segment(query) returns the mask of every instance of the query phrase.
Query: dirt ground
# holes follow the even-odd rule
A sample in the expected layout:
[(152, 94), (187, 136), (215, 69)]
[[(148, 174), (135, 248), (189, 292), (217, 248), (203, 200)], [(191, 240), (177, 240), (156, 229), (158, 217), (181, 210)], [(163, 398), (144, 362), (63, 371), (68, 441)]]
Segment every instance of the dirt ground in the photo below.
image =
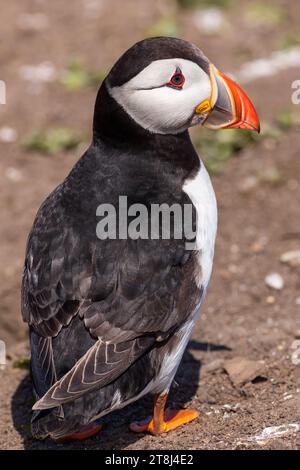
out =
[[(286, 251), (300, 249), (300, 126), (295, 123), (275, 138), (267, 138), (254, 145), (247, 147), (228, 161), (221, 173), (212, 175), (219, 206), (219, 227), (213, 276), (208, 297), (177, 376), (170, 399), (172, 404), (196, 407), (200, 412), (200, 417), (192, 423), (168, 434), (158, 437), (130, 433), (127, 426), (131, 419), (149, 415), (152, 401), (148, 398), (106, 418), (106, 425), (99, 435), (82, 444), (67, 444), (66, 448), (120, 449), (300, 449), (300, 391), (300, 366), (291, 363), (292, 345), (300, 330), (300, 271), (279, 263), (280, 256)], [(126, 0), (126, 10), (122, 0), (75, 0), (71, 2), (32, 0), (10, 0), (1, 10), (0, 47), (0, 78), (7, 84), (7, 105), (0, 105), (0, 127), (13, 127), (17, 132), (17, 139), (10, 143), (0, 141), (1, 243), (0, 263), (0, 339), (6, 341), (8, 358), (6, 368), (1, 371), (0, 398), (0, 449), (54, 449), (63, 447), (48, 441), (40, 442), (31, 440), (29, 429), (32, 398), (28, 371), (13, 367), (16, 358), (28, 357), (26, 330), (20, 316), (20, 283), (26, 238), (36, 212), (43, 199), (64, 177), (83, 152), (85, 144), (70, 152), (60, 152), (53, 156), (24, 151), (22, 141), (32, 130), (53, 127), (67, 127), (90, 136), (92, 115), (96, 89), (89, 86), (75, 92), (67, 91), (57, 78), (72, 58), (79, 58), (86, 68), (108, 68), (128, 46), (148, 34), (155, 23), (162, 17), (174, 15), (180, 27), (179, 35), (198, 44), (222, 71), (235, 71), (246, 61), (269, 56), (285, 39), (299, 36), (300, 3), (290, 0), (274, 1), (287, 15), (281, 25), (249, 24), (243, 15), (253, 2), (239, 1), (224, 13), (228, 25), (221, 34), (204, 34), (194, 26), (194, 12), (190, 10), (174, 10), (175, 1)], [(300, 68), (291, 67), (272, 76), (251, 81), (244, 86), (256, 105), (263, 124), (262, 133), (275, 123), (277, 114), (291, 106), (291, 83), (300, 77)], [(234, 385), (229, 374), (223, 368), (224, 361), (240, 357), (263, 362), (260, 377), (241, 385)], [(23, 67), (48, 62), (54, 67), (54, 80), (34, 81), (24, 78)], [(284, 280), (284, 288), (277, 291), (265, 286), (265, 275), (278, 272)], [(263, 439), (258, 437), (266, 427), (294, 425), (285, 434)], [(47, 18), (34, 28), (23, 19), (25, 14), (42, 13)], [(259, 178), (257, 174), (266, 174), (271, 167), (281, 178)]]

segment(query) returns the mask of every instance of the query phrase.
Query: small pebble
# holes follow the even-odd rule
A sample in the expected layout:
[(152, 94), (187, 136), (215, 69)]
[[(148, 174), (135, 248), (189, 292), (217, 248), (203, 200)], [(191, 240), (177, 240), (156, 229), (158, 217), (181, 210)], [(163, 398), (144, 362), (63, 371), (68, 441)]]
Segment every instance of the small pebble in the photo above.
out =
[(22, 180), (22, 173), (17, 169), (13, 167), (9, 167), (5, 170), (5, 174), (6, 178), (14, 182), (18, 182)]
[(0, 141), (7, 143), (9, 143), (14, 142), (17, 138), (17, 134), (16, 130), (10, 127), (6, 127), (6, 126), (0, 128)]
[(288, 423), (290, 424), (285, 424), (278, 426), (267, 427), (258, 435), (248, 438), (249, 440), (259, 442), (259, 441), (263, 441), (268, 442), (270, 439), (279, 438), (287, 434), (290, 434), (298, 432), (300, 428), (300, 425), (297, 423)]
[(280, 260), (282, 263), (287, 264), (292, 267), (295, 267), (300, 266), (300, 250), (293, 250), (284, 253), (281, 255)]
[(284, 286), (284, 281), (281, 275), (277, 273), (269, 273), (265, 278), (265, 282), (267, 286), (273, 289), (277, 290), (281, 290)]
[(256, 254), (261, 253), (264, 251), (264, 247), (261, 243), (257, 242), (253, 243), (250, 247), (250, 250), (251, 252)]
[(236, 405), (226, 404), (224, 404), (223, 407), (225, 409), (228, 411), (236, 412), (239, 408), (240, 407), (239, 403), (234, 404)]
[(228, 269), (229, 272), (233, 274), (235, 274), (239, 272), (239, 267), (237, 265), (233, 264), (229, 264)]
[(26, 65), (21, 67), (20, 72), (21, 77), (25, 80), (33, 82), (50, 82), (54, 80), (56, 76), (56, 71), (54, 65), (50, 62), (44, 62), (37, 65)]
[(248, 193), (255, 189), (256, 188), (258, 184), (258, 180), (257, 177), (253, 176), (249, 176), (245, 178), (244, 178), (239, 186), (239, 189), (241, 193)]
[(221, 28), (225, 25), (225, 21), (223, 13), (217, 8), (209, 8), (205, 9), (202, 9), (194, 13), (194, 22), (196, 27), (200, 30), (202, 34), (213, 34), (221, 30)]
[(268, 296), (266, 299), (266, 303), (269, 304), (274, 304), (276, 300), (274, 296)]

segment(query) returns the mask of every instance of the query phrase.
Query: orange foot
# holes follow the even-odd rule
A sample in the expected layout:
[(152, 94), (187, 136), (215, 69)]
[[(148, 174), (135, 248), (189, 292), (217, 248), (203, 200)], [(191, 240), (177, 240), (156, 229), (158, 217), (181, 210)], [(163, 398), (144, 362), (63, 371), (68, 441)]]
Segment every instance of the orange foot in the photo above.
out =
[(71, 442), (82, 441), (90, 438), (94, 436), (101, 430), (102, 426), (103, 425), (97, 424), (96, 422), (87, 425), (83, 427), (77, 432), (66, 436), (60, 439), (56, 440), (56, 442), (61, 443)]
[(131, 423), (129, 427), (131, 431), (139, 433), (144, 433), (149, 432), (154, 435), (156, 435), (167, 432), (174, 429), (195, 419), (199, 416), (199, 412), (195, 410), (183, 409), (185, 410), (176, 410), (168, 409), (164, 412), (164, 407), (167, 399), (167, 395), (160, 396), (156, 397), (154, 405), (154, 411), (153, 418), (149, 418), (143, 421)]

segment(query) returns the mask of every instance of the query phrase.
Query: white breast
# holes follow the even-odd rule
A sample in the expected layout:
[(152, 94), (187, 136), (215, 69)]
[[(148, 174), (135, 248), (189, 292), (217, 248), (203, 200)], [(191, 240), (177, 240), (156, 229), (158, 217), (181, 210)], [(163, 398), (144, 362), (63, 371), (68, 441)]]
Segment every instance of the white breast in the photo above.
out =
[(199, 271), (196, 277), (196, 281), (199, 286), (202, 285), (206, 289), (210, 279), (213, 262), (214, 250), (217, 227), (217, 207), (215, 195), (208, 173), (202, 161), (201, 162), (201, 166), (199, 171), (195, 177), (191, 180), (187, 180), (183, 186), (183, 190), (190, 198), (196, 210), (197, 216), (197, 222), (196, 249), (198, 251)]

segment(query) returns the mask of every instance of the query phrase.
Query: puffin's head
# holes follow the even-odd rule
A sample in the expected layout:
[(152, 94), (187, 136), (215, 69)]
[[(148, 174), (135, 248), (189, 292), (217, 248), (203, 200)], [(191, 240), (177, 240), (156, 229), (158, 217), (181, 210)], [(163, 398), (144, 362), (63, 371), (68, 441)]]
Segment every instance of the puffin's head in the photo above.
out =
[(180, 39), (163, 37), (146, 39), (136, 44), (123, 54), (113, 67), (105, 82), (109, 93), (130, 117), (143, 128), (157, 134), (174, 134), (182, 132), (198, 123), (214, 129), (223, 128), (239, 128), (259, 131), (259, 119), (252, 103), (243, 90), (228, 77), (221, 73), (204, 55), (195, 45)]

